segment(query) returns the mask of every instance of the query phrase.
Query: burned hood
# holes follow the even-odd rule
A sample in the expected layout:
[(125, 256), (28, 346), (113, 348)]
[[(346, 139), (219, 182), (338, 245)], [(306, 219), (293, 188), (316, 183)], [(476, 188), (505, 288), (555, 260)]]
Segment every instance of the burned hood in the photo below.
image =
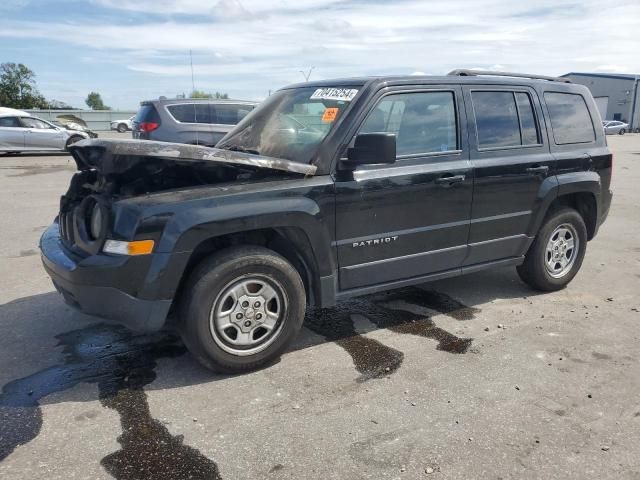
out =
[(84, 140), (73, 144), (69, 149), (80, 171), (94, 169), (105, 175), (122, 173), (142, 162), (149, 163), (150, 160), (164, 166), (170, 163), (191, 164), (203, 166), (221, 164), (234, 165), (264, 169), (278, 170), (306, 175), (314, 175), (318, 167), (288, 160), (259, 155), (202, 146), (142, 140)]

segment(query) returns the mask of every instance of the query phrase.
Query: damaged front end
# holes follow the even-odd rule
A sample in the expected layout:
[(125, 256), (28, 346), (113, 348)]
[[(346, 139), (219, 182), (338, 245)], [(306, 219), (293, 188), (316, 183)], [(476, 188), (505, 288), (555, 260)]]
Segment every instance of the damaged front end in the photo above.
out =
[(94, 255), (99, 252), (106, 238), (110, 206), (113, 202), (127, 198), (169, 190), (242, 181), (259, 180), (270, 176), (288, 174), (309, 176), (316, 172), (315, 166), (264, 156), (192, 145), (134, 140), (87, 140), (76, 143), (69, 149), (80, 171), (73, 176), (68, 192), (61, 197), (59, 216), (60, 233), (63, 243), (70, 249)]

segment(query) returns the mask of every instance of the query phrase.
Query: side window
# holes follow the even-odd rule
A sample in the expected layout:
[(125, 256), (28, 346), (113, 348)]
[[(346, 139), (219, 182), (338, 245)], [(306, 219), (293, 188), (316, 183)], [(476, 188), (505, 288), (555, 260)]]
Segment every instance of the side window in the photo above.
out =
[(229, 105), (221, 104), (215, 106), (216, 114), (216, 122), (214, 123), (229, 125), (236, 125), (249, 111), (243, 108), (243, 106), (235, 105)]
[(540, 140), (538, 132), (533, 108), (529, 94), (522, 92), (515, 93), (520, 123), (521, 139), (522, 145), (533, 145), (540, 144)]
[(21, 125), (17, 117), (0, 117), (0, 127), (21, 127)]
[(473, 91), (471, 94), (477, 131), (478, 145), (480, 149), (527, 146), (540, 144), (540, 137), (530, 96), (524, 92), (496, 91)]
[(213, 123), (211, 117), (209, 104), (203, 103), (199, 103), (197, 104), (180, 104), (168, 106), (167, 109), (174, 118), (176, 120), (182, 123)]
[(27, 128), (42, 129), (52, 129), (53, 127), (46, 123), (36, 118), (28, 117), (21, 117), (21, 122), (23, 126)]
[(358, 133), (392, 133), (396, 135), (397, 151), (398, 156), (443, 152), (458, 150), (456, 110), (454, 93), (449, 91), (423, 92), (394, 94), (383, 97), (370, 113)]
[(595, 140), (595, 132), (590, 114), (589, 113), (584, 99), (580, 94), (576, 94), (552, 92), (545, 92), (544, 97), (549, 112), (555, 143), (559, 145), (578, 143), (587, 143)]

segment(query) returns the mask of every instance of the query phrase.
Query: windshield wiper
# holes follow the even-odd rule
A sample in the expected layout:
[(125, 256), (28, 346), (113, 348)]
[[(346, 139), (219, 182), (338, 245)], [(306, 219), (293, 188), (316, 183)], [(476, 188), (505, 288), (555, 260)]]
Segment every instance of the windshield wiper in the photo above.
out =
[(250, 149), (243, 147), (235, 145), (227, 147), (219, 147), (230, 151), (232, 151), (260, 155), (259, 151), (254, 149)]

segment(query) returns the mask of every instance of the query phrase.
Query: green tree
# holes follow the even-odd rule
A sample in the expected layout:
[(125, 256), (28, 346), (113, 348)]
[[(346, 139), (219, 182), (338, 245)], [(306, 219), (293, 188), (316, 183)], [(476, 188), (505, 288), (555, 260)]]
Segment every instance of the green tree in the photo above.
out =
[(110, 110), (112, 109), (104, 104), (100, 94), (96, 92), (89, 93), (85, 102), (92, 110)]
[(190, 93), (189, 98), (198, 99), (229, 99), (229, 95), (226, 93), (221, 93), (217, 91), (214, 93), (209, 93), (199, 90), (195, 90)]
[(22, 109), (35, 108), (47, 108), (47, 102), (37, 89), (35, 79), (35, 73), (24, 64), (8, 63), (2, 63), (0, 66), (0, 105), (6, 107)]

